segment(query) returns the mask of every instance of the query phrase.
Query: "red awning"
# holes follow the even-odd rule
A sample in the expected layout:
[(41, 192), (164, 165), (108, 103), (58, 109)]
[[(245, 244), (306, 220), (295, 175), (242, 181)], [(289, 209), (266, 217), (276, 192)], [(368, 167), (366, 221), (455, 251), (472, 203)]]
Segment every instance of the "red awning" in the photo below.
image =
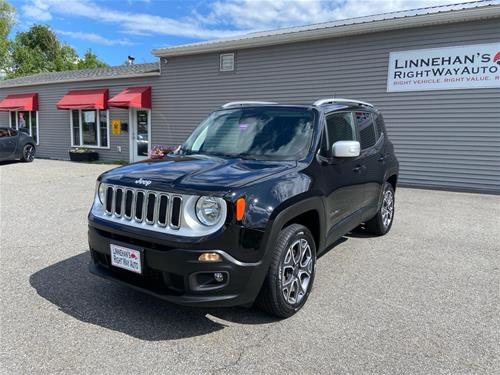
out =
[(151, 109), (151, 87), (147, 86), (148, 87), (131, 87), (121, 92), (108, 101), (108, 104), (110, 107), (125, 108), (133, 107), (138, 108), (144, 108)]
[(92, 90), (74, 90), (70, 91), (64, 96), (61, 99), (57, 104), (57, 109), (107, 109), (108, 93), (108, 89), (96, 89)]
[(38, 111), (38, 93), (29, 93), (27, 94), (21, 94), (9, 95), (4, 98), (0, 103), (0, 111)]

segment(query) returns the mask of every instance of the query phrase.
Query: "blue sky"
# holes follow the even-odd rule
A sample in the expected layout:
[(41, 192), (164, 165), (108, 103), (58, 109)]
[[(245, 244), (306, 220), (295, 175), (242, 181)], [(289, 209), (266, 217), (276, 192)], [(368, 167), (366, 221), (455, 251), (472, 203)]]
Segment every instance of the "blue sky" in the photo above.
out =
[(17, 8), (17, 23), (13, 32), (25, 30), (35, 23), (49, 25), (58, 35), (61, 40), (73, 46), (81, 54), (90, 47), (101, 59), (111, 65), (118, 65), (124, 62), (129, 54), (136, 56), (136, 63), (156, 61), (150, 50), (155, 48), (226, 37), (242, 33), (321, 22), (387, 12), (460, 2), (451, 0), (183, 0), (39, 0), (7, 0)]

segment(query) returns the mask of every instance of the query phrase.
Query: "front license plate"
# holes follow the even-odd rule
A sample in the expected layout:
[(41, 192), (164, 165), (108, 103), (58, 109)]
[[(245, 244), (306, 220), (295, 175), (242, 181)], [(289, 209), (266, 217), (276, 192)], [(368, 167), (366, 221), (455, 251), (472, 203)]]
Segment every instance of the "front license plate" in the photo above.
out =
[(118, 245), (110, 244), (111, 252), (111, 263), (113, 266), (137, 273), (142, 274), (141, 256), (141, 252), (138, 250), (128, 248)]

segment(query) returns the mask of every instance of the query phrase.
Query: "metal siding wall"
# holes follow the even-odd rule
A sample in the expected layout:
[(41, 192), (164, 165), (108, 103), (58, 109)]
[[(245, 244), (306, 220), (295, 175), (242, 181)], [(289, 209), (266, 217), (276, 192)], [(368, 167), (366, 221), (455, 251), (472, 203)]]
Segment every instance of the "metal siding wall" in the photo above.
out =
[[(145, 77), (143, 78), (123, 79), (62, 83), (12, 88), (0, 88), (0, 98), (10, 94), (35, 92), (39, 93), (39, 146), (37, 146), (37, 156), (46, 158), (69, 159), (68, 152), (71, 148), (70, 113), (66, 110), (57, 110), (56, 103), (70, 90), (75, 90), (93, 88), (108, 88), (110, 98), (126, 88), (132, 86), (153, 86), (158, 77)], [(107, 161), (129, 160), (129, 133), (116, 136), (111, 135), (111, 119), (118, 119), (129, 124), (129, 111), (125, 109), (109, 108), (110, 128), (110, 149), (97, 149), (100, 160)], [(9, 122), (7, 112), (0, 112), (0, 126), (8, 126)], [(117, 151), (119, 145), (122, 152)]]
[(167, 63), (162, 59), (162, 80), (155, 89), (155, 109), (152, 123), (164, 125), (153, 132), (153, 143), (180, 144), (207, 114), (225, 102), (237, 100), (267, 100), (291, 103), (310, 103), (319, 98), (332, 96), (354, 98), (374, 103), (384, 114), (390, 138), (394, 143), (401, 166), (400, 182), (407, 185), (440, 187), (470, 190), (500, 191), (500, 89), (482, 89), (392, 93), (386, 93), (387, 68), (389, 52), (394, 51), (495, 42), (499, 41), (500, 19), (461, 23), (340, 38), (236, 51), (236, 73), (219, 73), (219, 57), (217, 53), (169, 58)]

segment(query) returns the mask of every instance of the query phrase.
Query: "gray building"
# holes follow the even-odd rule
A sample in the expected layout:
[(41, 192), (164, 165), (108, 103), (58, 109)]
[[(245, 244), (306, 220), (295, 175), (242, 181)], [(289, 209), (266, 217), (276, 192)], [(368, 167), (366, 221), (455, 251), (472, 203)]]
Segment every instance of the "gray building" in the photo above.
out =
[[(266, 100), (287, 103), (311, 103), (323, 97), (346, 97), (371, 102), (383, 112), (390, 137), (394, 143), (401, 166), (400, 183), (411, 186), (500, 193), (500, 5), (496, 2), (481, 1), (449, 6), (427, 8), (244, 35), (238, 37), (153, 50), (160, 63), (136, 65), (78, 72), (49, 73), (0, 82), (0, 125), (19, 126), (19, 114), (2, 105), (8, 97), (17, 94), (38, 94), (38, 111), (30, 111), (32, 132), (35, 118), (39, 144), (37, 153), (41, 157), (67, 159), (70, 147), (81, 144), (96, 147), (102, 160), (140, 160), (152, 144), (175, 145), (183, 142), (187, 136), (208, 113), (226, 102), (238, 100)], [(75, 109), (57, 109), (57, 104), (72, 90), (97, 90), (108, 89), (109, 105), (99, 110), (86, 102)], [(141, 101), (135, 88), (151, 88), (150, 108), (139, 108)]]

